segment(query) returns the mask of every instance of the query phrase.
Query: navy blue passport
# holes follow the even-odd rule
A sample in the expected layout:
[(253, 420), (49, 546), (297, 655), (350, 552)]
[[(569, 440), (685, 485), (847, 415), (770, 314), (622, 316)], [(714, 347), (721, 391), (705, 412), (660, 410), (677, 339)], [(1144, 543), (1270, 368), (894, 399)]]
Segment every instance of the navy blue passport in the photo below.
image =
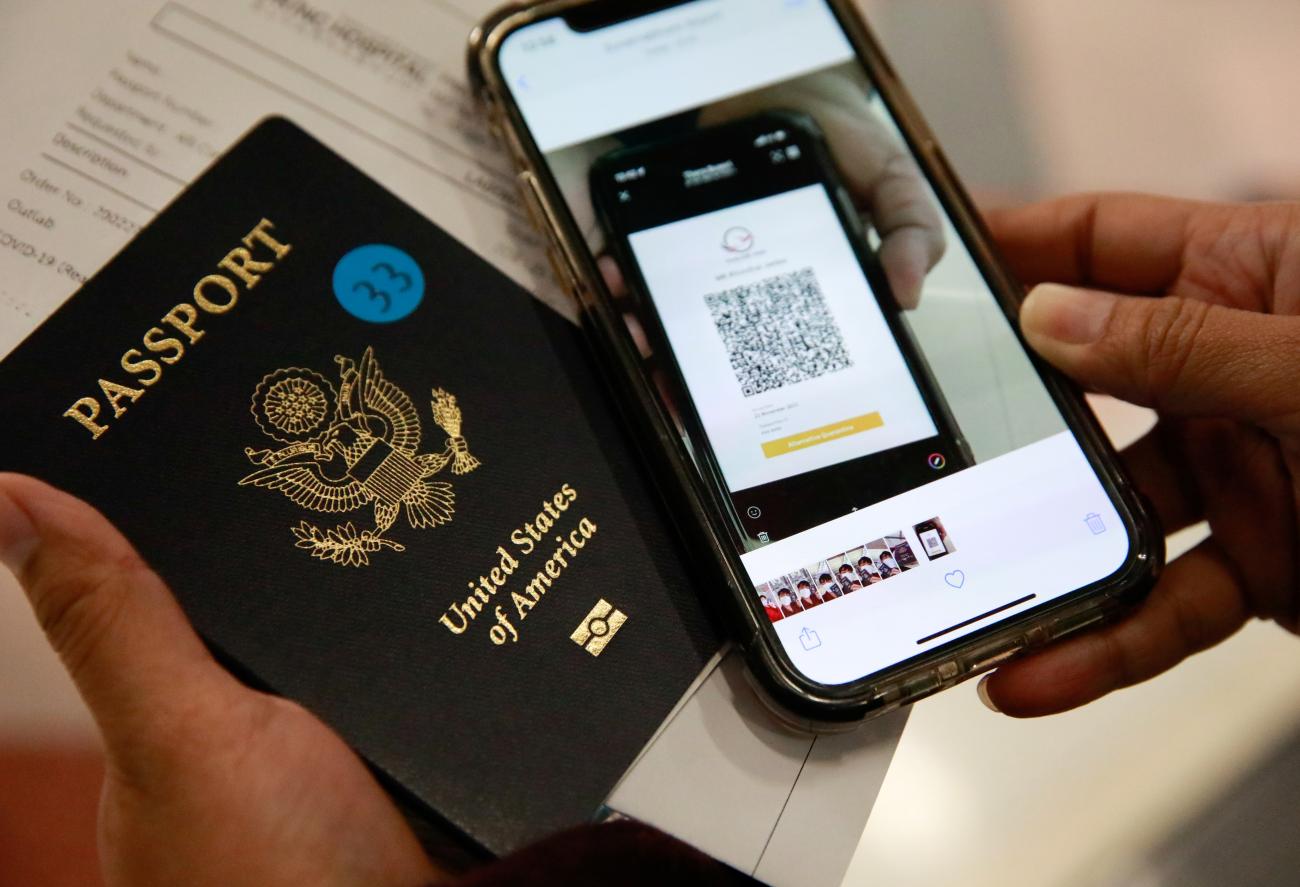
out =
[(581, 334), (459, 243), (297, 128), (275, 118), (258, 125), (0, 365), (9, 433), (0, 445), (0, 467), (37, 476), (90, 501), (119, 526), (172, 587), (200, 633), (231, 668), (252, 683), (301, 702), (332, 726), (422, 814), (450, 825), (486, 851), (501, 854), (563, 827), (589, 820), (718, 645), (653, 493), (587, 359)]

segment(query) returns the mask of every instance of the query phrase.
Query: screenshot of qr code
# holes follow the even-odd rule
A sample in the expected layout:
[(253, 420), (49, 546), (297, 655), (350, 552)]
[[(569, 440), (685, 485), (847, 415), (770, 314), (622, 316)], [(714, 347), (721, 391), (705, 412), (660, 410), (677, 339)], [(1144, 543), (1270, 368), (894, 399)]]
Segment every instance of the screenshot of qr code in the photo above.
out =
[(752, 284), (705, 296), (705, 301), (729, 355), (730, 363), (745, 397), (751, 397), (843, 370), (852, 366), (852, 361), (812, 268), (774, 277)]

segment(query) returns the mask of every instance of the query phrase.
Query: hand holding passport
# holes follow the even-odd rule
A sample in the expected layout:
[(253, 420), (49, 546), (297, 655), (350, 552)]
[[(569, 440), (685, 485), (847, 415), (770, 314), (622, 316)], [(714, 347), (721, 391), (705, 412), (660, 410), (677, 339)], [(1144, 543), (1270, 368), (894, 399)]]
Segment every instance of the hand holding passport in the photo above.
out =
[[(0, 473), (0, 550), (8, 567), (21, 574), (41, 620), (95, 714), (107, 751), (101, 855), (107, 882), (135, 885), (299, 885), (303, 884), (424, 885), (440, 881), (456, 863), (443, 845), (425, 852), (391, 800), (353, 752), (328, 727), (301, 707), (241, 685), (209, 656), (164, 585), (105, 519), (84, 503), (30, 478)], [(664, 835), (626, 821), (597, 829), (577, 829), (539, 843), (495, 866), (477, 869), (469, 881), (474, 886), (527, 883), (604, 884), (611, 870), (626, 884), (659, 884), (670, 873), (695, 883), (739, 884), (746, 879)]]
[[(241, 734), (249, 718), (265, 732), (266, 751), (334, 775), (329, 800), (292, 781), (293, 767), (261, 791), (369, 823), (355, 842), (405, 847), (386, 801), (342, 743), (346, 742), (418, 817), (449, 824), (481, 849), (500, 854), (590, 818), (719, 645), (632, 452), (584, 358), (580, 335), (459, 244), (286, 121), (270, 119), (222, 159), (0, 366), (11, 430), (0, 447), (0, 467), (46, 480), (97, 507), (166, 583), (211, 651), (247, 684), (295, 701), (308, 711), (245, 690), (208, 663), (200, 645), (153, 651), (140, 679), (170, 705), (164, 728), (191, 734), (196, 748)], [(99, 520), (46, 493), (31, 491), (32, 519), (51, 528), (70, 513), (74, 524), (25, 568), (58, 595), (64, 572), (105, 544), (119, 564), (130, 552)], [(111, 628), (141, 643), (189, 631), (161, 583), (135, 568)], [(108, 679), (88, 679), (95, 688), (138, 718), (154, 697), (135, 699)], [(234, 741), (222, 765), (233, 773), (246, 763)], [(228, 702), (228, 720), (212, 716), (209, 693)], [(232, 791), (246, 785), (227, 772), (207, 776)], [(96, 673), (93, 644), (83, 655), (82, 675)], [(254, 815), (268, 807), (261, 796), (240, 799)], [(316, 726), (323, 737), (299, 746)]]
[(327, 884), (347, 880), (376, 884), (431, 884), (436, 873), (404, 819), (353, 751), (331, 730), (301, 707), (243, 686), (211, 658), (163, 582), (140, 562), (128, 542), (90, 507), (29, 477), (0, 476), (0, 546), (6, 565), (22, 576), (38, 616), (97, 719), (108, 760), (102, 804), (101, 853), (107, 883), (152, 884)]

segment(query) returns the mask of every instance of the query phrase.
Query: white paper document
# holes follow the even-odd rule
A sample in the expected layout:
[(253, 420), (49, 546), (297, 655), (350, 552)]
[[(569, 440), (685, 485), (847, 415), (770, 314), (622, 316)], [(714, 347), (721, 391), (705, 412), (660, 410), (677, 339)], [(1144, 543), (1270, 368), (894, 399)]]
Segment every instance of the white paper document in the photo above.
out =
[(840, 885), (862, 834), (907, 719), (907, 711), (894, 712), (852, 733), (814, 738), (785, 730), (767, 713), (747, 683), (742, 658), (733, 652), (724, 658), (654, 740), (612, 793), (609, 803), (613, 809), (677, 835), (732, 866), (770, 884), (814, 887)]
[(76, 5), (77, 15), (32, 2), (7, 11), (1, 70), (10, 89), (0, 164), (0, 310), (4, 319), (0, 353), (6, 353), (121, 247), (213, 160), (259, 120), (271, 114), (286, 115), (563, 313), (572, 310), (560, 293), (517, 196), (511, 167), (480, 121), (463, 76), (465, 37), (476, 18), (468, 3), (390, 0), (381, 5), (293, 0), (137, 2)]
[[(197, 0), (46, 4), (30, 0), (10, 0), (0, 38), (0, 116), (6, 124), (0, 163), (0, 356), (14, 348), (242, 134), (267, 115), (287, 116), (518, 281), (554, 309), (573, 320), (574, 308), (553, 281), (542, 243), (523, 210), (511, 164), (489, 135), (466, 85), (464, 65), (466, 34), (494, 4), (477, 0)], [(852, 736), (814, 740), (782, 733), (741, 682), (739, 660), (732, 656), (702, 681), (620, 784), (609, 806), (651, 823), (749, 873), (776, 884), (838, 885), (857, 845), (905, 717), (889, 718)]]

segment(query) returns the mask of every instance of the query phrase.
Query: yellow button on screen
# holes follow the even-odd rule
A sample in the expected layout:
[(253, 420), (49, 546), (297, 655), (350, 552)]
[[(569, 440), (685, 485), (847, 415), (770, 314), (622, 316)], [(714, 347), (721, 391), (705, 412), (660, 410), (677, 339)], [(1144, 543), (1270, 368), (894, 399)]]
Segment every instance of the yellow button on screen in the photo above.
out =
[(885, 423), (878, 411), (869, 414), (846, 420), (762, 444), (763, 452), (767, 458), (773, 458), (883, 427)]

